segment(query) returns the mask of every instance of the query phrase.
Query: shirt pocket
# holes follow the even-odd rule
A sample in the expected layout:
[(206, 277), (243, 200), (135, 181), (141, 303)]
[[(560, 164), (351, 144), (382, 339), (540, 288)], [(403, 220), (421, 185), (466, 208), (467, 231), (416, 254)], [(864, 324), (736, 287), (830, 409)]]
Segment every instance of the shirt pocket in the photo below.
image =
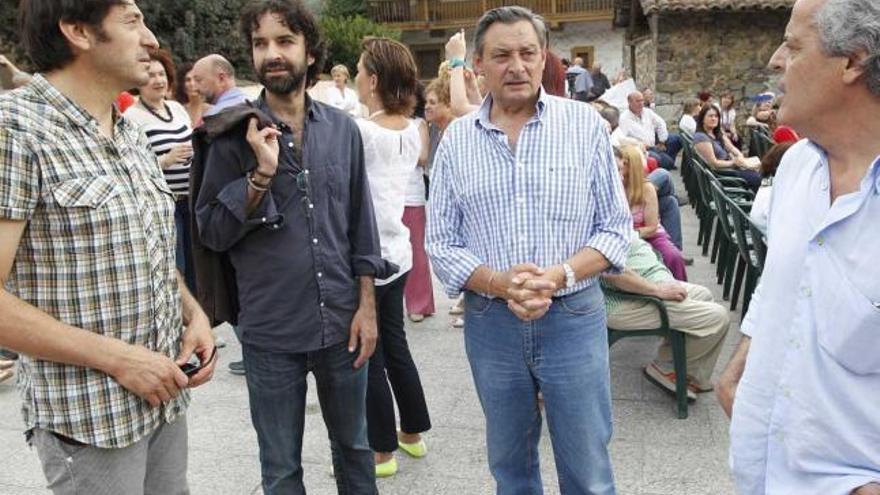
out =
[(108, 176), (96, 176), (68, 179), (49, 187), (55, 204), (51, 234), (60, 238), (69, 240), (67, 253), (77, 256), (94, 256), (104, 254), (113, 249), (113, 229), (122, 220), (113, 201), (121, 192), (121, 188), (113, 178)]
[(880, 338), (880, 302), (871, 300), (839, 270), (833, 266), (833, 261), (824, 256), (821, 263), (831, 265), (832, 269), (820, 271), (832, 276), (823, 278), (820, 284), (814, 284), (818, 289), (814, 309), (814, 317), (817, 327), (818, 341), (822, 349), (826, 352), (838, 363), (851, 372), (859, 375), (880, 374), (880, 353), (874, 351)]
[(571, 222), (582, 218), (587, 212), (587, 199), (586, 168), (569, 162), (549, 167), (543, 182), (543, 202), (549, 219), (555, 221)]

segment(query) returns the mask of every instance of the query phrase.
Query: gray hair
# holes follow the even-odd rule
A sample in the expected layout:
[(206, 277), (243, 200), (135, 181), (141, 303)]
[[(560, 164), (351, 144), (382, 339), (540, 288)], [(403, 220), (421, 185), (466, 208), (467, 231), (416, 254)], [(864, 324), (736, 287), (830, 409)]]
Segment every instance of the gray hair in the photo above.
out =
[(880, 96), (880, 4), (875, 0), (829, 0), (816, 12), (815, 20), (823, 48), (828, 56), (850, 57), (862, 51), (867, 52), (862, 64), (865, 69), (867, 86), (873, 95)]
[(485, 42), (485, 34), (492, 25), (498, 22), (505, 24), (513, 24), (520, 21), (529, 21), (532, 25), (536, 33), (541, 49), (546, 49), (549, 36), (544, 20), (540, 15), (535, 14), (530, 10), (526, 8), (518, 6), (503, 6), (488, 11), (479, 19), (475, 34), (475, 54), (482, 55)]

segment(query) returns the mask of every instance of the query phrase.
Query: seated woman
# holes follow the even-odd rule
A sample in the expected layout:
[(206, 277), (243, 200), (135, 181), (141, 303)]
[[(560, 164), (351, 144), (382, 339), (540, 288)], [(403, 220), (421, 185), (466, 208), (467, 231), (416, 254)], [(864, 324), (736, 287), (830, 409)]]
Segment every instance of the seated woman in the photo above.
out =
[(690, 98), (684, 102), (682, 114), (679, 124), (679, 130), (686, 133), (690, 136), (693, 136), (696, 132), (696, 122), (695, 118), (699, 113), (701, 109), (701, 103), (699, 99), (695, 98)]
[(660, 223), (657, 193), (654, 187), (644, 176), (643, 154), (636, 146), (624, 146), (620, 148), (614, 148), (619, 172), (624, 185), (633, 218), (634, 227), (639, 233), (639, 237), (651, 244), (653, 248), (659, 252), (665, 264), (677, 280), (687, 281), (685, 262), (682, 252), (676, 247), (669, 235)]
[(775, 95), (771, 92), (765, 92), (757, 96), (750, 116), (747, 120), (746, 125), (752, 127), (761, 127), (770, 131), (774, 130), (776, 126), (776, 114), (774, 108)]
[(694, 148), (698, 154), (712, 170), (727, 170), (732, 174), (745, 180), (749, 187), (754, 193), (760, 187), (761, 177), (755, 169), (743, 155), (722, 132), (720, 124), (720, 110), (711, 104), (702, 109), (697, 119), (697, 131), (694, 137)]
[(732, 92), (727, 91), (722, 94), (720, 99), (721, 119), (721, 126), (724, 133), (737, 148), (741, 148), (741, 141), (736, 128), (736, 112), (735, 105), (736, 101)]
[(761, 161), (761, 167), (762, 183), (755, 196), (750, 212), (750, 217), (759, 229), (766, 235), (773, 181), (777, 169), (785, 153), (793, 144), (792, 142), (784, 142), (773, 146), (764, 156)]

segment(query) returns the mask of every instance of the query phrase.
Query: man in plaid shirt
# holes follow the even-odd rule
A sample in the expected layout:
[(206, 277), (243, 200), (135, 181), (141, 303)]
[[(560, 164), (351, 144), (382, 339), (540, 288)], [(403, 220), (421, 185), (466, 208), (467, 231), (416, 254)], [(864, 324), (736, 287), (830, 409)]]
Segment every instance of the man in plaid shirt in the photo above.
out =
[[(150, 51), (159, 47), (133, 0), (25, 0), (21, 2), (22, 40), (38, 71), (30, 85), (0, 97), (0, 280), (0, 345), (22, 353), (18, 383), (27, 433), (41, 459), (50, 489), (59, 494), (99, 494), (188, 494), (186, 478), (187, 435), (185, 415), (190, 389), (212, 377), (214, 344), (208, 320), (175, 270), (175, 236), (172, 195), (145, 137), (111, 106), (119, 91), (147, 83)], [(189, 377), (180, 368), (195, 354), (204, 366)]]

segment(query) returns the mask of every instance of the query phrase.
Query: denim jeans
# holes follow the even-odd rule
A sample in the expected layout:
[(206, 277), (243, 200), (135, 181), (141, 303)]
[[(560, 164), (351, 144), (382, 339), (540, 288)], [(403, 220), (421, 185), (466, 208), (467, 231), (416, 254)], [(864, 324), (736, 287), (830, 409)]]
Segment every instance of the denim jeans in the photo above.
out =
[(682, 148), (682, 140), (679, 134), (675, 133), (669, 133), (666, 143), (666, 154), (670, 156), (674, 161), (678, 155)]
[(674, 185), (671, 180), (670, 173), (666, 170), (661, 168), (657, 168), (649, 174), (647, 178), (654, 186), (657, 191), (660, 222), (670, 236), (673, 242), (680, 251), (682, 248), (682, 242), (681, 223), (679, 206), (677, 197), (675, 195)]
[(321, 350), (304, 353), (281, 353), (268, 351), (244, 344), (243, 349), (252, 421), (258, 437), (263, 490), (266, 495), (301, 495), (306, 493), (303, 483), (302, 448), (305, 417), (307, 382), (306, 377), (309, 371), (314, 373), (322, 413), (329, 434), (338, 494), (343, 495), (376, 495), (374, 458), (367, 442), (366, 403), (367, 367), (352, 368), (357, 353), (348, 353), (347, 343), (343, 342)]
[(671, 170), (675, 169), (675, 159), (668, 154), (664, 151), (662, 151), (655, 147), (648, 147), (648, 154), (653, 157), (657, 160), (660, 167), (667, 170)]
[(538, 448), (542, 421), (536, 394), (542, 393), (562, 495), (614, 494), (615, 490), (608, 448), (612, 432), (609, 364), (606, 319), (603, 296), (597, 283), (578, 293), (555, 300), (546, 316), (532, 322), (522, 322), (510, 311), (504, 301), (467, 293), (465, 315), (465, 346), (477, 392), (486, 420), (488, 457), (490, 470), (497, 483), (497, 495), (533, 495), (543, 493), (539, 464)]

